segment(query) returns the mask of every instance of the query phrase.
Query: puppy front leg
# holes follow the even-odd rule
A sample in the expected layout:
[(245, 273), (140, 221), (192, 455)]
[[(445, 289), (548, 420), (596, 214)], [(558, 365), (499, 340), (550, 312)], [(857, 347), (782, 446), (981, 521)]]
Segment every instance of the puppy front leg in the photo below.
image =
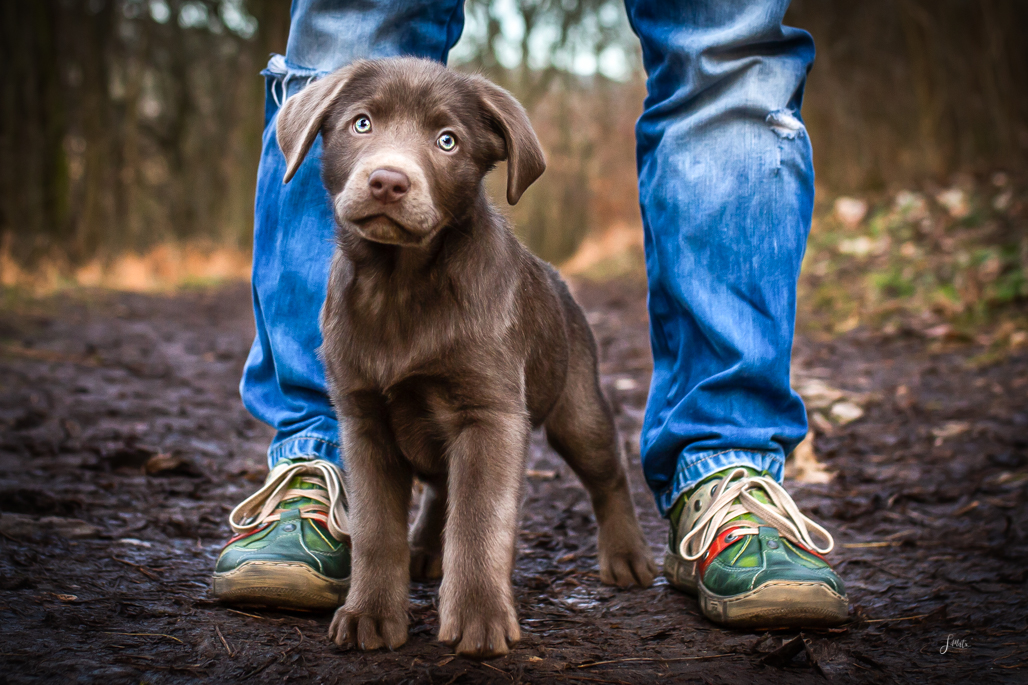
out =
[(508, 644), (520, 639), (511, 583), (524, 462), (529, 432), (527, 416), (512, 412), (504, 414), (490, 414), (468, 423), (451, 442), (447, 454), (449, 469), (449, 503), (443, 555), (443, 579), (440, 590), (440, 641), (456, 645), (456, 653), (476, 658), (487, 658), (508, 654)]
[(345, 605), (336, 610), (329, 632), (330, 639), (341, 645), (355, 645), (364, 651), (384, 647), (396, 649), (407, 641), (409, 589), (409, 550), (407, 542), (407, 521), (413, 476), (410, 466), (399, 454), (380, 416), (365, 416), (347, 419), (343, 430), (348, 480), (349, 513), (352, 545), (352, 565), (351, 584)]

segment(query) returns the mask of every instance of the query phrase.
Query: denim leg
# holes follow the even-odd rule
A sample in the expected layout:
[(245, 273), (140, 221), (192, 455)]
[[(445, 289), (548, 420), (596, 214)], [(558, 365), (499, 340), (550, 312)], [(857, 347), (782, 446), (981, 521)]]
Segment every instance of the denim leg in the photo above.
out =
[(784, 458), (804, 436), (807, 426), (803, 401), (790, 389), (790, 362), (795, 315), (796, 283), (810, 225), (813, 202), (813, 173), (810, 143), (799, 114), (805, 78), (815, 54), (810, 34), (781, 25), (789, 0), (626, 0), (629, 18), (642, 44), (648, 91), (643, 114), (637, 124), (637, 158), (649, 291), (650, 330), (654, 369), (641, 439), (643, 470), (664, 516), (681, 493), (714, 472), (737, 464), (765, 470), (781, 481)]
[(443, 61), (463, 29), (463, 0), (408, 2), (374, 2), (351, 0), (294, 0), (286, 57), (274, 55), (266, 70), (265, 124), (256, 190), (252, 286), (257, 333), (243, 372), (240, 389), (244, 404), (251, 413), (277, 430), (268, 452), (270, 467), (287, 458), (312, 456), (343, 465), (336, 418), (329, 400), (323, 367), (316, 354), (320, 345), (319, 314), (325, 297), (329, 264), (333, 253), (335, 225), (329, 197), (320, 180), (321, 141), (320, 136), (290, 184), (282, 184), (286, 163), (276, 141), (275, 116), (284, 99), (302, 89), (308, 82), (361, 57), (412, 55)]

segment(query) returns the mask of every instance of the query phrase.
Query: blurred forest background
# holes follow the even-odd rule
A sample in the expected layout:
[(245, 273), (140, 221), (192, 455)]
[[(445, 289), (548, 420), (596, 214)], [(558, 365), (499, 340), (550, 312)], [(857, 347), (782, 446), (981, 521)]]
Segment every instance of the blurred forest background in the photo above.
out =
[[(289, 20), (288, 0), (35, 0), (3, 3), (0, 48), (7, 73), (0, 83), (0, 279), (4, 285), (74, 284), (148, 287), (185, 278), (240, 276), (247, 271), (264, 90), (259, 72), (271, 52), (284, 52)], [(802, 285), (807, 325), (832, 334), (866, 323), (898, 327), (914, 325), (939, 337), (966, 335), (995, 312), (1008, 312), (1003, 344), (1025, 344), (1024, 304), (1028, 298), (1028, 212), (1025, 191), (1028, 127), (1028, 3), (1018, 0), (868, 0), (861, 2), (794, 0), (786, 23), (811, 31), (819, 49), (802, 108), (816, 156), (818, 207)], [(633, 128), (646, 91), (637, 44), (620, 3), (603, 0), (468, 0), (466, 30), (450, 59), (456, 68), (480, 70), (518, 95), (532, 116), (549, 158), (547, 175), (512, 212), (526, 244), (567, 271), (594, 277), (641, 272), (641, 231), (636, 195)]]

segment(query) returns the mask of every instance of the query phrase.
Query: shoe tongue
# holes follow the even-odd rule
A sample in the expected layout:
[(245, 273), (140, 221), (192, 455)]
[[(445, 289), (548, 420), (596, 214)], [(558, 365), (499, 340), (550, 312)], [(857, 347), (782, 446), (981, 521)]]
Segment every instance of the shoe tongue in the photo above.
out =
[[(754, 523), (761, 525), (766, 525), (765, 521), (754, 514), (748, 513), (744, 513), (736, 516), (724, 522), (720, 529), (723, 530), (728, 527), (728, 524), (743, 521)], [(747, 492), (755, 499), (764, 504), (771, 504), (770, 500), (762, 489), (757, 488)], [(748, 477), (760, 476), (762, 473), (750, 468), (744, 467)], [(736, 498), (732, 504), (740, 504), (740, 498)]]
[[(708, 488), (727, 477), (734, 471), (741, 468), (745, 471), (747, 477), (754, 477), (762, 475), (762, 472), (749, 467), (733, 467), (728, 469), (720, 471), (700, 483), (697, 488), (704, 487)], [(767, 523), (754, 514), (744, 513), (727, 520), (720, 525), (720, 530), (724, 530), (733, 524), (742, 521), (754, 523), (759, 525)], [(763, 490), (758, 489), (748, 491), (750, 495), (760, 502), (766, 504), (770, 504), (770, 501)], [(739, 504), (741, 499), (737, 498), (733, 501), (733, 504)]]
[[(311, 498), (305, 497), (292, 497), (292, 498), (284, 500), (279, 504), (279, 509), (296, 509), (309, 504), (316, 504), (324, 506), (323, 503)], [(286, 489), (293, 490), (326, 490), (322, 485), (305, 481), (302, 476), (294, 476), (290, 481)]]

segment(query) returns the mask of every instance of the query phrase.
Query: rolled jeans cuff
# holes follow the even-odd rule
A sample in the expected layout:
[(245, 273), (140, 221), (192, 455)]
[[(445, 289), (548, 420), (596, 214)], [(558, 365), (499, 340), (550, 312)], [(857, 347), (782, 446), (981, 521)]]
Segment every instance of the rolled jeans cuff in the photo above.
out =
[(280, 108), (288, 97), (296, 94), (312, 82), (326, 76), (329, 72), (302, 67), (289, 63), (282, 55), (272, 54), (266, 68), (259, 73), (268, 79), (268, 96), (275, 102), (276, 108)]
[(761, 472), (766, 472), (779, 483), (783, 481), (784, 456), (776, 452), (752, 450), (724, 450), (705, 453), (690, 453), (681, 455), (674, 477), (670, 485), (657, 495), (656, 500), (661, 516), (666, 517), (669, 511), (680, 496), (706, 478), (720, 471), (734, 467), (748, 467)]
[(269, 468), (273, 469), (277, 464), (284, 460), (299, 459), (306, 459), (310, 460), (319, 459), (331, 462), (345, 470), (340, 445), (335, 441), (327, 439), (323, 436), (310, 434), (298, 434), (272, 446), (268, 453)]

